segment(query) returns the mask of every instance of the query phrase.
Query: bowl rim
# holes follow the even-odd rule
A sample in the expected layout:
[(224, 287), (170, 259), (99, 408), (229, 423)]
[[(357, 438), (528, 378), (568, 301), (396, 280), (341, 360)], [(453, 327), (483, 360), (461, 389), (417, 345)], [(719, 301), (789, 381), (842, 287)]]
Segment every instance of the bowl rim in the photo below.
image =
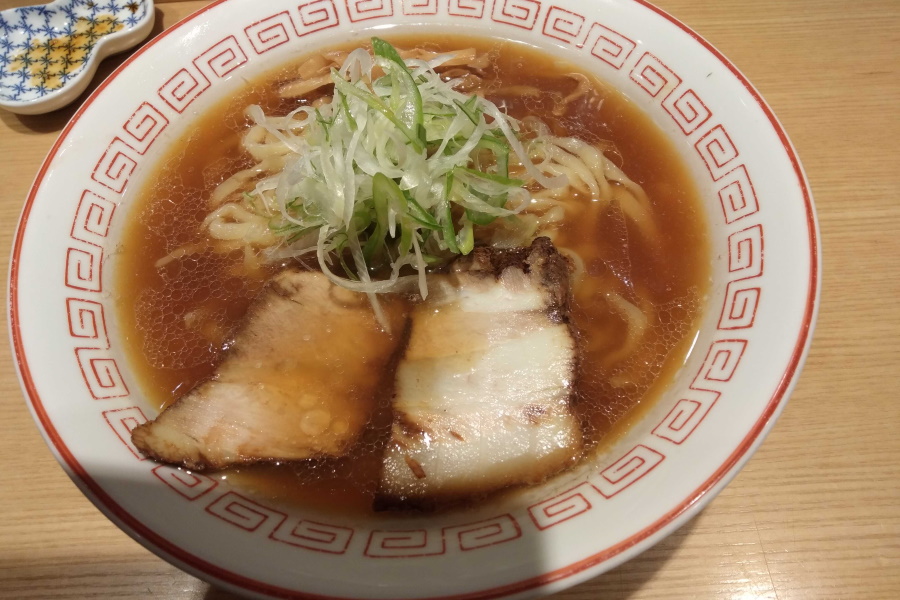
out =
[[(694, 516), (736, 475), (769, 433), (797, 382), (811, 344), (821, 293), (821, 255), (820, 234), (810, 186), (796, 152), (783, 127), (762, 96), (736, 66), (709, 42), (672, 15), (644, 0), (617, 0), (638, 4), (654, 12), (691, 37), (718, 60), (747, 90), (765, 115), (789, 159), (802, 195), (809, 240), (809, 272), (802, 321), (789, 361), (763, 411), (731, 454), (711, 475), (680, 503), (643, 529), (616, 544), (564, 567), (513, 583), (469, 593), (446, 596), (428, 596), (428, 600), (460, 600), (496, 598), (538, 590), (567, 578), (573, 585), (596, 575), (592, 568), (606, 562), (611, 568), (649, 547)], [(279, 597), (324, 600), (339, 600), (344, 597), (310, 594), (269, 584), (215, 565), (183, 549), (159, 535), (112, 499), (77, 460), (58, 433), (44, 407), (31, 374), (20, 329), (18, 286), (20, 257), (26, 225), (42, 182), (54, 158), (73, 127), (94, 101), (118, 75), (147, 50), (221, 4), (233, 0), (215, 0), (160, 33), (130, 56), (103, 81), (72, 116), (47, 154), (32, 184), (21, 213), (14, 238), (8, 275), (8, 330), (18, 377), (32, 416), (57, 460), (80, 490), (113, 522), (146, 548), (192, 574), (236, 590)]]

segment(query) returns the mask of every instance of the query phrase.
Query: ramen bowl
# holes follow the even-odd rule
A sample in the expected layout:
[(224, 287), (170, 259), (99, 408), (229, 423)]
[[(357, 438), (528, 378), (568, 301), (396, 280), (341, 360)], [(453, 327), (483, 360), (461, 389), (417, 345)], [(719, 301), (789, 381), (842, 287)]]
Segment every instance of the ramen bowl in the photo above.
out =
[[(128, 60), (79, 110), (42, 165), (21, 217), (10, 270), (11, 337), (26, 401), (53, 452), (77, 485), (116, 524), (162, 558), (218, 586), (256, 597), (343, 598), (493, 598), (551, 593), (597, 575), (638, 554), (689, 520), (729, 482), (760, 444), (784, 406), (806, 354), (815, 319), (819, 286), (819, 256), (814, 207), (800, 163), (782, 127), (752, 85), (715, 49), (682, 24), (646, 3), (630, 0), (540, 2), (536, 0), (332, 0), (254, 3), (231, 0), (216, 3), (163, 33)], [(436, 35), (455, 32), (522, 42), (595, 74), (639, 106), (666, 135), (695, 181), (709, 231), (710, 281), (704, 312), (689, 355), (663, 394), (595, 457), (538, 486), (463, 510), (417, 515), (343, 515), (284, 504), (252, 494), (222, 476), (178, 469), (149, 460), (131, 443), (130, 430), (156, 415), (125, 352), (125, 336), (116, 321), (114, 277), (117, 253), (133, 198), (168, 149), (203, 115), (255, 76), (317, 49), (396, 34)]]

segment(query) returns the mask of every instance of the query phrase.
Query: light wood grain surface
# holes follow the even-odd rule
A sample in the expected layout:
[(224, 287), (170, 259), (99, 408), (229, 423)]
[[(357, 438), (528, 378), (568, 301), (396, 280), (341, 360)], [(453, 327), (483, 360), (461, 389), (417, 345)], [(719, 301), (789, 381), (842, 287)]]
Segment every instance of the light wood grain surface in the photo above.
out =
[[(796, 391), (767, 441), (731, 485), (688, 525), (635, 560), (557, 596), (561, 600), (616, 599), (900, 599), (900, 310), (900, 110), (900, 4), (895, 0), (720, 0), (659, 0), (657, 4), (710, 40), (746, 74), (772, 106), (796, 146), (812, 186), (820, 221), (824, 268), (821, 309), (812, 350)], [(18, 385), (8, 346), (0, 346), (0, 598), (146, 598), (223, 600), (231, 597), (163, 562), (120, 531), (84, 498), (57, 464), (32, 421)], [(75, 110), (74, 105), (43, 117), (20, 117), (0, 112), (0, 263), (7, 263), (18, 216), (36, 171), (55, 138)], [(158, 1), (156, 33), (207, 3)], [(100, 74), (109, 73), (123, 58), (106, 60)], [(26, 3), (0, 1), (0, 9)]]

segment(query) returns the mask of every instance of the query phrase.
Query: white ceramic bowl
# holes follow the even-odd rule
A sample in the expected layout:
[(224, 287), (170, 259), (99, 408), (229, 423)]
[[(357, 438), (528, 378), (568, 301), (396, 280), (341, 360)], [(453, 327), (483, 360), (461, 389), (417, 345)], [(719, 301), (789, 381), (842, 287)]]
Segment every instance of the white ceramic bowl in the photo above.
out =
[[(681, 23), (642, 1), (627, 0), (331, 0), (245, 2), (230, 0), (215, 4), (169, 30), (138, 52), (88, 100), (64, 131), (37, 176), (21, 217), (10, 273), (11, 334), (22, 384), (35, 418), (64, 468), (98, 507), (139, 542), (180, 567), (224, 587), (260, 596), (334, 598), (491, 598), (552, 592), (582, 581), (633, 557), (688, 520), (733, 477), (769, 431), (794, 385), (807, 350), (816, 313), (820, 272), (814, 207), (800, 164), (780, 124), (752, 86), (722, 55)], [(215, 101), (239, 88), (247, 77), (317, 48), (370, 37), (376, 30), (381, 36), (396, 32), (477, 34), (521, 40), (583, 66), (619, 89), (645, 110), (672, 141), (696, 180), (710, 226), (713, 280), (707, 310), (692, 353), (667, 392), (639, 423), (594, 461), (506, 503), (490, 503), (470, 512), (421, 517), (341, 518), (255, 500), (220, 479), (180, 471), (145, 459), (130, 444), (129, 429), (153, 415), (124, 357), (110, 299), (117, 244), (133, 195), (168, 145)]]

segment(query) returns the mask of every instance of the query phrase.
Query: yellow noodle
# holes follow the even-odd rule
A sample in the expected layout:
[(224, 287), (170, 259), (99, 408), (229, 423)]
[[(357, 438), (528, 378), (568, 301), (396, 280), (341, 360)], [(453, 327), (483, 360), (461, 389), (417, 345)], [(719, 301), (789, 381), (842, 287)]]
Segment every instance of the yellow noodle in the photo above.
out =
[(625, 320), (627, 327), (627, 333), (624, 344), (617, 350), (607, 355), (604, 359), (604, 363), (609, 366), (629, 356), (635, 351), (642, 341), (649, 325), (649, 319), (643, 310), (612, 290), (607, 290), (604, 296), (610, 306)]
[(155, 266), (158, 270), (174, 261), (189, 255), (200, 253), (206, 249), (206, 244), (200, 243), (181, 246), (156, 261)]
[(579, 286), (584, 279), (585, 271), (585, 267), (584, 260), (578, 252), (568, 248), (558, 248), (559, 252), (569, 258), (573, 265), (572, 278), (575, 286)]
[(591, 83), (585, 75), (578, 73), (570, 73), (565, 76), (577, 80), (577, 88), (561, 100), (554, 108), (552, 112), (557, 116), (562, 116), (565, 112), (571, 102), (582, 97), (589, 92), (593, 91), (593, 87)]
[(327, 73), (308, 79), (298, 79), (282, 85), (279, 90), (279, 96), (282, 98), (298, 98), (306, 95), (312, 92), (332, 84), (331, 73)]
[(240, 204), (228, 203), (219, 207), (206, 217), (202, 225), (214, 239), (242, 241), (248, 246), (269, 246), (278, 242), (275, 234), (270, 230), (268, 219), (252, 212)]
[(613, 198), (619, 205), (625, 217), (635, 223), (647, 242), (654, 244), (658, 241), (659, 235), (657, 226), (649, 207), (635, 196), (632, 190), (618, 185), (613, 187)]
[(485, 54), (478, 55), (475, 48), (469, 48), (447, 53), (441, 53), (418, 48), (397, 51), (404, 60), (415, 59), (429, 61), (439, 56), (449, 56), (442, 63), (438, 69), (457, 66), (465, 66), (471, 69), (479, 70), (486, 68), (489, 64), (489, 56)]
[(535, 97), (541, 95), (541, 90), (535, 86), (527, 85), (511, 85), (492, 90), (492, 94), (501, 95), (525, 97)]
[(261, 162), (267, 158), (275, 156), (282, 156), (289, 153), (290, 149), (282, 142), (274, 137), (263, 127), (259, 125), (254, 125), (249, 129), (242, 139), (242, 145), (247, 152), (256, 160)]
[(250, 168), (237, 172), (219, 185), (211, 194), (209, 200), (209, 205), (214, 208), (222, 204), (233, 194), (249, 190), (253, 187), (247, 184), (262, 174), (272, 174), (282, 171), (290, 153), (286, 153), (282, 155), (274, 155), (267, 158)]

